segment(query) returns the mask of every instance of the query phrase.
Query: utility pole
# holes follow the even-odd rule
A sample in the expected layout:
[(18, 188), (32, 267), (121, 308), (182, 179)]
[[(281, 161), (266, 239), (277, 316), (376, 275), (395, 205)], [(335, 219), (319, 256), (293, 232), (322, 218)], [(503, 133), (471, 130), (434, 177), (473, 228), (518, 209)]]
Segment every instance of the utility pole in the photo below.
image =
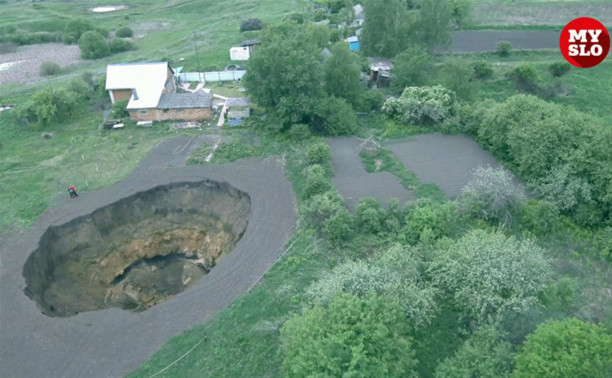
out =
[(201, 72), (200, 64), (200, 60), (198, 50), (196, 37), (196, 33), (194, 32), (193, 34), (195, 49), (197, 61), (197, 64), (198, 72)]

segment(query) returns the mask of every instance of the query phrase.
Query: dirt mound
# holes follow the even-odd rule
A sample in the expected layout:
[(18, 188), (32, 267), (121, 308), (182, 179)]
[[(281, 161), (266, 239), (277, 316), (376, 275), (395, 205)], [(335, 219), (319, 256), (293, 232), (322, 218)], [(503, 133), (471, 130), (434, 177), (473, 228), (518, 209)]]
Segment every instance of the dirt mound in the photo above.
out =
[(211, 270), (219, 259), (232, 249), (245, 232), (251, 213), (251, 204), (249, 195), (228, 185), (206, 180), (198, 183), (173, 183), (135, 194), (62, 225), (49, 227), (40, 239), (39, 247), (27, 260), (22, 271), (27, 285), (25, 292), (34, 301), (45, 315), (57, 317), (72, 316), (80, 312), (91, 311), (114, 307), (136, 311), (143, 311), (181, 292)]

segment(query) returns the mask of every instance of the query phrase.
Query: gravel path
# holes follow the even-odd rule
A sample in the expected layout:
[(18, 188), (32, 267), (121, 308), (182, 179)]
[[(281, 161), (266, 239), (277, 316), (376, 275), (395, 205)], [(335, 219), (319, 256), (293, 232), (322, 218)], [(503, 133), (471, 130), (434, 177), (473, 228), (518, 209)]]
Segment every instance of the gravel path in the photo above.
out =
[[(2, 242), (0, 248), (0, 310), (0, 377), (83, 377), (120, 376), (132, 370), (152, 355), (170, 338), (193, 326), (207, 322), (247, 290), (266, 271), (271, 267), (282, 252), (295, 227), (295, 201), (293, 191), (283, 172), (281, 164), (276, 158), (242, 160), (233, 163), (214, 166), (183, 166), (186, 159), (206, 137), (166, 139), (156, 147), (128, 179), (107, 188), (92, 192), (82, 193), (77, 201), (69, 201), (67, 197), (56, 201), (55, 205), (43, 214), (33, 227), (21, 235), (7, 235)], [(176, 182), (192, 182), (205, 179), (227, 182), (251, 196), (253, 211), (246, 233), (233, 251), (223, 258), (211, 272), (187, 290), (172, 299), (141, 313), (113, 309), (84, 313), (68, 318), (52, 318), (42, 315), (34, 303), (23, 294), (25, 283), (22, 274), (22, 267), (30, 252), (37, 248), (39, 238), (49, 225), (59, 225), (121, 199), (156, 186)]]
[(454, 198), (461, 194), (462, 188), (469, 182), (473, 175), (473, 171), (480, 166), (487, 166), (496, 167), (500, 166), (499, 162), (488, 152), (483, 149), (469, 137), (461, 135), (423, 134), (401, 142), (394, 142), (384, 147), (392, 151), (404, 165), (418, 177), (420, 182), (427, 184), (436, 184), (448, 198)]
[(368, 173), (363, 166), (361, 160), (359, 153), (359, 147), (360, 141), (354, 137), (343, 137), (339, 138), (327, 138), (332, 154), (332, 164), (335, 171), (335, 175), (332, 180), (337, 190), (344, 199), (347, 206), (353, 212), (360, 198), (372, 197), (380, 199), (385, 205), (391, 198), (397, 198), (402, 206), (406, 201), (413, 201), (417, 198), (402, 186), (400, 182), (389, 172)]
[(452, 52), (457, 53), (487, 51), (496, 51), (496, 43), (500, 41), (508, 41), (512, 43), (514, 49), (558, 49), (559, 45), (560, 31), (465, 31), (453, 32), (453, 45)]
[(16, 52), (5, 54), (0, 54), (0, 85), (4, 84), (29, 82), (40, 78), (40, 67), (44, 61), (49, 61), (57, 63), (64, 68), (80, 61), (80, 51), (78, 45), (68, 45), (56, 43), (49, 43), (47, 44), (40, 44), (23, 46), (19, 46)]

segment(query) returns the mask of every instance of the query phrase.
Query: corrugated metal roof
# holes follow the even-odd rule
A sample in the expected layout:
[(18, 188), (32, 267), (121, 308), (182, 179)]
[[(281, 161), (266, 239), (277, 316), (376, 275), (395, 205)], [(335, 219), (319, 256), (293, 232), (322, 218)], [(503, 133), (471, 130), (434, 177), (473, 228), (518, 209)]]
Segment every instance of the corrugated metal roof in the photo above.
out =
[(155, 63), (144, 63), (112, 64), (107, 66), (106, 90), (119, 89), (135, 89), (137, 94), (137, 100), (132, 96), (128, 104), (127, 109), (134, 109), (153, 108), (157, 105), (167, 79), (168, 62), (157, 62)]
[(201, 90), (199, 90), (193, 93), (185, 93), (163, 94), (161, 96), (157, 108), (162, 109), (178, 109), (201, 108), (208, 108), (212, 106), (212, 93), (207, 93)]
[(348, 37), (348, 39), (347, 39), (349, 43), (356, 42), (358, 42), (358, 37), (354, 36), (350, 36), (352, 37)]
[(249, 106), (251, 101), (247, 98), (228, 98), (226, 101), (226, 106), (230, 107), (234, 107)]

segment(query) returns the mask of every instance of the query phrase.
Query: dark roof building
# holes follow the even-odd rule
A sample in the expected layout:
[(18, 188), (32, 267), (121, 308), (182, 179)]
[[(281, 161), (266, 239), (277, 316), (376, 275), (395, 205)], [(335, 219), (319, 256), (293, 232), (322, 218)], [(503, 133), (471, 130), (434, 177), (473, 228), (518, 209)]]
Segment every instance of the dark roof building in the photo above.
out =
[(212, 94), (204, 91), (201, 89), (193, 93), (174, 93), (162, 94), (162, 95), (157, 106), (158, 109), (181, 109), (204, 108), (210, 108), (212, 105)]

